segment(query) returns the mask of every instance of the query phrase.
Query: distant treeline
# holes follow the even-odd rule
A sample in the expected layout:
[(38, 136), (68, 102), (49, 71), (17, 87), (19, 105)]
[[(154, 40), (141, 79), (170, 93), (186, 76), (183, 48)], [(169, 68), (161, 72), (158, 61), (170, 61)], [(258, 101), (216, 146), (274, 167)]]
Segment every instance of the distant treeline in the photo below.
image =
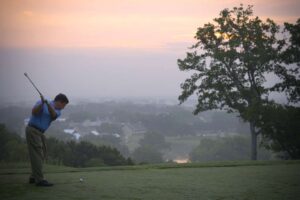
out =
[[(215, 111), (210, 111), (202, 113), (197, 116), (193, 115), (191, 110), (184, 106), (151, 104), (138, 104), (127, 102), (104, 102), (102, 103), (90, 103), (75, 105), (70, 105), (64, 110), (63, 115), (68, 120), (64, 123), (54, 123), (51, 127), (62, 130), (70, 122), (76, 122), (81, 123), (87, 120), (93, 121), (98, 119), (104, 121), (108, 120), (117, 125), (124, 123), (133, 124), (140, 124), (148, 131), (153, 131), (168, 136), (175, 136), (194, 135), (200, 132), (216, 132), (220, 131), (227, 132), (249, 133), (249, 125), (239, 120), (235, 114), (229, 114), (225, 112)], [(4, 123), (9, 129), (22, 135), (24, 126), (24, 119), (30, 116), (31, 107), (11, 106), (7, 107), (0, 107), (0, 123)]]
[(197, 116), (193, 115), (192, 110), (184, 106), (152, 104), (138, 104), (127, 102), (105, 102), (103, 103), (90, 103), (68, 107), (68, 111), (65, 112), (65, 116), (68, 116), (68, 120), (76, 122), (82, 122), (85, 120), (97, 120), (95, 119), (105, 120), (109, 119), (115, 123), (129, 123), (134, 124), (138, 123), (145, 127), (147, 131), (157, 132), (166, 136), (173, 136), (194, 135), (200, 132), (218, 132), (216, 131), (233, 132), (248, 133), (249, 125), (238, 119), (235, 114), (231, 114), (221, 111), (210, 111), (201, 113)]
[[(83, 142), (77, 143), (73, 141), (64, 142), (54, 138), (48, 138), (47, 141), (48, 154), (48, 158), (47, 162), (53, 164), (60, 164), (73, 167), (81, 167), (104, 166), (127, 165), (132, 165), (133, 161), (129, 158), (127, 159), (123, 157), (117, 149), (111, 147), (105, 146), (96, 146), (88, 142)], [(26, 141), (18, 135), (10, 131), (2, 124), (0, 124), (0, 161), (9, 162), (28, 162), (29, 160), (27, 148)]]

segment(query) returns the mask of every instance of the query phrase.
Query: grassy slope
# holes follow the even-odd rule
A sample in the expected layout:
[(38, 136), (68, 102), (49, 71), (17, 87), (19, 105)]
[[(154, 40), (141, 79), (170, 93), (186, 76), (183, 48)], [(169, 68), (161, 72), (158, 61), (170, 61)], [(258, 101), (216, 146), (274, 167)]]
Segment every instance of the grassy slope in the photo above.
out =
[[(47, 180), (55, 182), (55, 186), (50, 188), (41, 188), (27, 184), (27, 180), (29, 171), (28, 165), (0, 165), (0, 199), (97, 199), (205, 199), (250, 199), (300, 199), (300, 161), (262, 161), (256, 162), (245, 161), (241, 162), (218, 162), (177, 165), (172, 164), (152, 165), (125, 167), (115, 167), (93, 168), (77, 169), (64, 167), (50, 166), (45, 166)], [(79, 182), (80, 177), (84, 177), (84, 183)]]

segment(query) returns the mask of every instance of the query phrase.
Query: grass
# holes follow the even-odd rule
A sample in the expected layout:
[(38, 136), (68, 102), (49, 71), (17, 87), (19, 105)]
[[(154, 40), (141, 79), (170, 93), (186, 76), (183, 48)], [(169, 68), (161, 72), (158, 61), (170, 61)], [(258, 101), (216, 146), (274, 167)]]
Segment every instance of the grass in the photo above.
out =
[[(0, 164), (0, 199), (41, 199), (45, 200), (50, 199), (138, 199), (180, 199), (229, 200), (233, 199), (240, 200), (270, 199), (274, 200), (289, 199), (300, 199), (300, 161), (243, 161), (241, 162), (217, 162), (185, 164), (168, 164), (114, 167), (85, 168), (81, 169), (65, 167), (51, 166), (49, 165), (45, 166), (45, 175), (48, 180), (55, 183), (55, 186), (50, 188), (40, 188), (33, 185), (29, 185), (27, 181), (29, 174), (29, 165), (18, 165), (14, 168), (12, 164)], [(81, 184), (79, 180), (82, 176), (84, 180)]]

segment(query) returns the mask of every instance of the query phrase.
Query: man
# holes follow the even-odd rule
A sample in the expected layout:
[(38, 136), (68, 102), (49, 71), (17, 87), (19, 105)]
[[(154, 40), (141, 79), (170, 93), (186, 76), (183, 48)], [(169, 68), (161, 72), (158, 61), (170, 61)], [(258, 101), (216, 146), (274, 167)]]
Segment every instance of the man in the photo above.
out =
[(61, 110), (65, 108), (65, 107), (69, 102), (68, 98), (63, 94), (58, 94), (53, 101), (49, 101), (45, 100), (43, 96), (41, 96), (41, 100), (36, 103), (32, 110), (32, 113), (28, 124), (26, 128), (26, 138), (28, 147), (32, 173), (29, 179), (29, 183), (31, 184), (35, 183), (37, 187), (38, 186), (53, 186), (53, 184), (44, 179), (43, 172), (42, 167), (43, 169), (43, 160), (46, 159), (46, 148), (44, 132), (48, 129), (52, 121), (56, 120), (61, 114)]

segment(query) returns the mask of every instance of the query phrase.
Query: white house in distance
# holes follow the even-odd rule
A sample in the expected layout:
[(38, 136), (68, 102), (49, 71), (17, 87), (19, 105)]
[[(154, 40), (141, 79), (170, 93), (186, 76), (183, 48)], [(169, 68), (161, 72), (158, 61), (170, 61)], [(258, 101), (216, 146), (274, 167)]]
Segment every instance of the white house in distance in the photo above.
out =
[(82, 136), (75, 130), (77, 129), (64, 129), (64, 133), (70, 134), (70, 135), (74, 136), (76, 140), (80, 140), (78, 139)]

